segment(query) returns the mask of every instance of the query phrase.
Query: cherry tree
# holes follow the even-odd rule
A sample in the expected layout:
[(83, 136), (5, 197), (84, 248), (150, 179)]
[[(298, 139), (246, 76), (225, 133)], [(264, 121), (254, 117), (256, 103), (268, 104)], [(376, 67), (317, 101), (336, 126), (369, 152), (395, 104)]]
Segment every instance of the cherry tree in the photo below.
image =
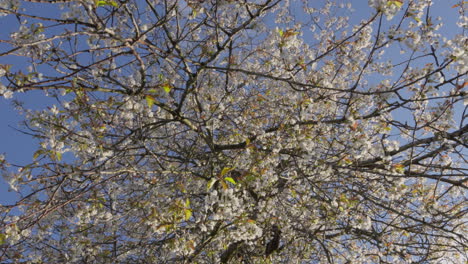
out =
[[(238, 0), (5, 0), (0, 2), (0, 20), (15, 17), (14, 33), (1, 41), (0, 59), (6, 63), (11, 56), (23, 57), (26, 63), (0, 64), (0, 94), (6, 99), (36, 90), (55, 100), (55, 104), (35, 112), (18, 103), (17, 107), (26, 117), (20, 129), (40, 142), (30, 164), (9, 163), (7, 153), (0, 158), (1, 174), (18, 197), (17, 202), (0, 206), (0, 259), (2, 263), (464, 263), (467, 259), (467, 116), (466, 91), (468, 66), (466, 1), (396, 0), (349, 1), (344, 1)], [(442, 4), (459, 16), (440, 18), (434, 3)], [(55, 11), (44, 12), (39, 6)]]

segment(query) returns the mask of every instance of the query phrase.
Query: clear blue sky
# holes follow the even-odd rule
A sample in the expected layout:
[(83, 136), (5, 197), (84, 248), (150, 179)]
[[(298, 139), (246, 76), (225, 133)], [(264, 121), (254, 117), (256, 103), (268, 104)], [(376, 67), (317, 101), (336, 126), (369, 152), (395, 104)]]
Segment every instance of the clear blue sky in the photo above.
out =
[[(5, 153), (8, 160), (13, 163), (20, 164), (27, 164), (31, 162), (34, 151), (37, 149), (37, 142), (29, 136), (20, 133), (14, 129), (22, 127), (17, 124), (24, 118), (15, 111), (12, 99), (22, 101), (27, 108), (38, 109), (42, 109), (54, 103), (53, 99), (48, 98), (39, 92), (33, 92), (24, 94), (15, 94), (14, 98), (7, 100), (0, 96), (0, 154)], [(455, 32), (450, 32), (458, 16), (457, 10), (450, 7), (457, 3), (457, 0), (436, 0), (434, 5), (431, 10), (433, 16), (442, 16), (447, 26), (440, 31), (445, 35), (450, 35)], [(53, 4), (26, 3), (22, 6), (28, 8), (26, 13), (43, 15), (55, 17), (59, 17), (61, 11)], [(14, 15), (0, 17), (0, 39), (8, 39), (8, 35), (16, 30), (19, 26), (18, 20)], [(366, 0), (352, 0), (354, 10), (356, 10), (353, 16), (352, 23), (357, 23), (363, 18), (368, 17), (372, 11), (368, 6)], [(0, 177), (0, 204), (9, 204), (15, 200), (15, 196), (9, 192), (4, 180)], [(26, 68), (27, 64), (25, 60), (17, 57), (9, 56), (7, 57), (0, 57), (0, 64), (12, 64), (15, 69)], [(6, 46), (0, 43), (0, 53), (5, 51)]]

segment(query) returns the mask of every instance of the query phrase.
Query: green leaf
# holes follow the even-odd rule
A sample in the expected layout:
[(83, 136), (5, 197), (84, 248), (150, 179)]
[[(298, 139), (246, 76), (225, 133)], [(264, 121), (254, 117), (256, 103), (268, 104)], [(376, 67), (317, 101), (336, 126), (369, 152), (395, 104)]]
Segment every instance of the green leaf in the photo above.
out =
[(6, 241), (6, 235), (2, 233), (0, 233), (0, 245), (3, 245)]
[(212, 188), (214, 184), (217, 180), (216, 178), (212, 178), (207, 184), (207, 191), (211, 189)]
[(296, 198), (297, 196), (297, 192), (293, 189), (291, 189), (291, 194), (293, 198)]
[(118, 7), (117, 3), (115, 1), (109, 0), (100, 0), (96, 1), (96, 3), (97, 8), (98, 7), (105, 6), (109, 5), (114, 7)]
[(185, 207), (189, 208), (190, 206), (190, 200), (187, 198), (185, 202)]
[(58, 152), (55, 152), (56, 159), (57, 161), (61, 161), (62, 159), (62, 153), (57, 151)]
[(172, 88), (169, 83), (164, 83), (162, 87), (166, 93), (169, 93), (170, 92)]
[(279, 32), (280, 37), (284, 37), (283, 36), (284, 33), (282, 29), (278, 29), (278, 34)]
[(413, 17), (415, 21), (419, 22), (423, 22), (422, 21), (421, 19), (417, 17)]
[(349, 207), (355, 207), (359, 204), (359, 200), (351, 200), (349, 203)]
[(236, 181), (231, 177), (225, 177), (224, 179), (229, 182), (235, 185), (236, 185)]
[(33, 155), (33, 159), (37, 159), (38, 157), (44, 153), (44, 150), (40, 149), (41, 150), (37, 150)]
[(339, 198), (340, 201), (344, 203), (348, 203), (348, 200), (346, 195), (342, 193)]
[(154, 97), (153, 97), (150, 95), (146, 95), (145, 97), (147, 104), (149, 108), (153, 108), (151, 107), (153, 106), (155, 101)]

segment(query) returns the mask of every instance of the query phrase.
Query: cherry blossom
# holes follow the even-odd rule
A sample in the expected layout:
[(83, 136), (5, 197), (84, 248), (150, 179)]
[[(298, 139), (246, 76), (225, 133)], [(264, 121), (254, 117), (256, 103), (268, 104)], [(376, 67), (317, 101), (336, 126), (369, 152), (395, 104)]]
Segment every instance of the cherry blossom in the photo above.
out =
[[(18, 17), (10, 36), (2, 40), (1, 57), (19, 56), (26, 62), (0, 66), (0, 97), (13, 101), (25, 118), (19, 129), (39, 141), (30, 164), (13, 164), (6, 153), (0, 155), (0, 174), (19, 199), (0, 207), (0, 259), (2, 263), (413, 263), (466, 263), (467, 101), (466, 5), (462, 2), (450, 9), (459, 16), (457, 22), (440, 16), (435, 0), (370, 0), (357, 5), (354, 1), (298, 1), (294, 0), (224, 1), (181, 0), (175, 1), (63, 1), (34, 3), (55, 8), (61, 12), (45, 13), (20, 0), (0, 2), (0, 19)], [(18, 92), (40, 91), (55, 102), (35, 111), (16, 101)]]

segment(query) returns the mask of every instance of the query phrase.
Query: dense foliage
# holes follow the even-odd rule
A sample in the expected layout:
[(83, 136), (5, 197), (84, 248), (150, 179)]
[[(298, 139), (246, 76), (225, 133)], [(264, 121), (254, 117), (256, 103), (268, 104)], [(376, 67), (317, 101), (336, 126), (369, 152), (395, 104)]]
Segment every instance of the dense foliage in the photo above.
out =
[[(7, 152), (0, 160), (2, 174), (19, 198), (16, 203), (0, 206), (0, 259), (2, 263), (462, 263), (466, 262), (467, 229), (467, 138), (466, 91), (468, 63), (466, 2), (460, 1), (400, 0), (351, 1), (356, 7), (344, 1), (244, 0), (29, 0), (4, 0), (0, 2), (0, 20), (15, 17), (15, 32), (1, 41), (0, 90), (3, 100), (38, 89), (56, 100), (56, 104), (36, 112), (16, 104), (26, 120), (21, 129), (41, 142), (30, 165), (9, 164)], [(432, 2), (444, 5), (458, 17), (438, 18)], [(25, 57), (24, 63), (8, 64), (10, 56)]]

